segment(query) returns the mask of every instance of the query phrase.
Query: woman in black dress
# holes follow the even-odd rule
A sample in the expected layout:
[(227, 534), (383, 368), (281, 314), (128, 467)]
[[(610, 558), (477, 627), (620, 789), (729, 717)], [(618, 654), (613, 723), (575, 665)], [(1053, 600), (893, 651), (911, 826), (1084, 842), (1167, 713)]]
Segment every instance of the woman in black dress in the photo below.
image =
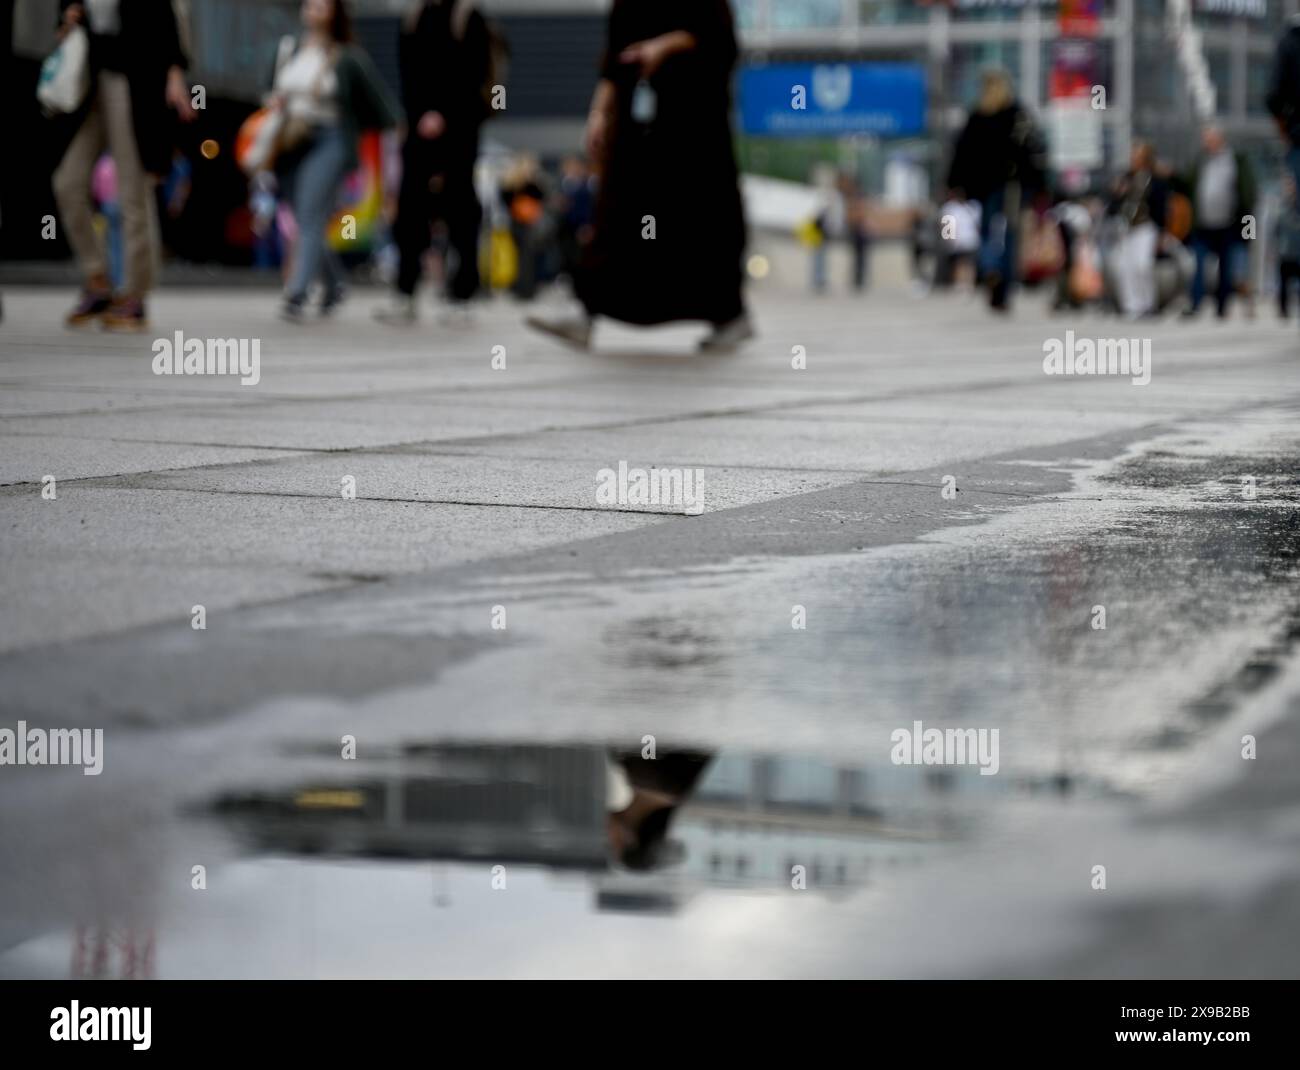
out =
[(593, 239), (575, 284), (586, 315), (570, 320), (529, 319), (529, 325), (584, 349), (589, 342), (594, 317), (601, 315), (639, 326), (698, 319), (714, 325), (701, 349), (728, 350), (754, 335), (742, 297), (745, 227), (730, 123), (732, 71), (738, 55), (731, 11), (726, 0), (616, 0), (609, 21), (608, 44), (587, 127), (587, 150), (601, 178)]

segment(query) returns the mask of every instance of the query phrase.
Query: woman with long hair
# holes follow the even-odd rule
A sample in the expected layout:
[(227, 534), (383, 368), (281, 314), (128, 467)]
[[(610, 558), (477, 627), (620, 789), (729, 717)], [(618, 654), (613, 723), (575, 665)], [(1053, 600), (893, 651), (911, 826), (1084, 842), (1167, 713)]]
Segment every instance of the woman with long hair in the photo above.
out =
[(1156, 315), (1158, 302), (1156, 260), (1165, 225), (1168, 200), (1168, 184), (1159, 167), (1154, 147), (1144, 140), (1132, 143), (1129, 169), (1116, 180), (1109, 209), (1112, 215), (1118, 216), (1123, 227), (1114, 260), (1118, 306), (1128, 319)]
[(324, 283), (321, 311), (328, 314), (342, 297), (344, 274), (337, 256), (328, 245), (326, 230), (345, 176), (358, 164), (357, 143), (362, 130), (395, 127), (398, 114), (366, 53), (352, 43), (351, 21), (344, 0), (304, 0), (300, 13), (304, 32), (293, 54), (276, 72), (271, 105), (280, 111), (281, 149), (276, 165), (280, 186), (292, 204), (298, 233), (282, 309), (284, 319), (301, 322), (309, 286), (319, 275)]

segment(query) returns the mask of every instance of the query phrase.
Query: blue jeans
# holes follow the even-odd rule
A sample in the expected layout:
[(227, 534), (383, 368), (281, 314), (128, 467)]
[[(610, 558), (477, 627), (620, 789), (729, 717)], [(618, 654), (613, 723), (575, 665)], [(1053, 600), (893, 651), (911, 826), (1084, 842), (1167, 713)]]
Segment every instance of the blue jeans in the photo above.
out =
[[(992, 275), (991, 302), (994, 307), (1004, 307), (1016, 281), (1017, 269), (1019, 210), (1006, 213), (1008, 187), (1004, 187), (991, 194), (981, 202), (980, 245), (978, 264), (980, 278), (987, 282)], [(1020, 203), (1017, 189), (1016, 203)]]
[(1193, 232), (1192, 247), (1195, 257), (1195, 269), (1190, 293), (1192, 311), (1198, 309), (1205, 296), (1205, 266), (1209, 257), (1213, 256), (1217, 263), (1217, 280), (1216, 303), (1218, 315), (1224, 316), (1234, 290), (1234, 279), (1237, 266), (1236, 259), (1237, 232), (1233, 226), (1219, 228), (1199, 228)]
[(109, 277), (114, 289), (121, 289), (124, 284), (124, 274), (122, 217), (120, 207), (115, 203), (105, 203), (100, 206), (100, 211), (105, 220), (106, 226), (105, 244), (109, 267)]
[(310, 283), (319, 275), (324, 282), (328, 294), (336, 294), (343, 284), (344, 271), (337, 255), (327, 244), (326, 228), (335, 209), (341, 184), (347, 172), (348, 148), (345, 137), (337, 126), (321, 126), (299, 159), (292, 165), (287, 177), (291, 200), (298, 230), (292, 273), (286, 292), (288, 300), (300, 303), (304, 300)]

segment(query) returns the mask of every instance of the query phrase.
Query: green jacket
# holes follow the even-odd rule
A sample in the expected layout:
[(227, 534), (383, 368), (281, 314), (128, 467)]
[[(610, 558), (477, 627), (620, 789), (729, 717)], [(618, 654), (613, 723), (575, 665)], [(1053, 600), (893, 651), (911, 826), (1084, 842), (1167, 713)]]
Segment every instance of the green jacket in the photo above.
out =
[(345, 45), (336, 63), (335, 72), (337, 80), (340, 125), (349, 147), (349, 168), (358, 164), (356, 145), (362, 131), (390, 129), (399, 122), (399, 111), (366, 52), (355, 45)]

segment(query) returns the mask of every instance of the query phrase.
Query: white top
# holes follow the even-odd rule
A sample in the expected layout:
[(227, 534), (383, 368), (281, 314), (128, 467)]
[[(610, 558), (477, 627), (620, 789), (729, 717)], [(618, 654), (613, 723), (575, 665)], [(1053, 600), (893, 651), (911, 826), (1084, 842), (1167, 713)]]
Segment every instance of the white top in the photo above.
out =
[(315, 45), (305, 45), (280, 67), (275, 79), (274, 92), (285, 99), (286, 115), (303, 119), (313, 123), (333, 124), (338, 122), (337, 77), (327, 50)]

